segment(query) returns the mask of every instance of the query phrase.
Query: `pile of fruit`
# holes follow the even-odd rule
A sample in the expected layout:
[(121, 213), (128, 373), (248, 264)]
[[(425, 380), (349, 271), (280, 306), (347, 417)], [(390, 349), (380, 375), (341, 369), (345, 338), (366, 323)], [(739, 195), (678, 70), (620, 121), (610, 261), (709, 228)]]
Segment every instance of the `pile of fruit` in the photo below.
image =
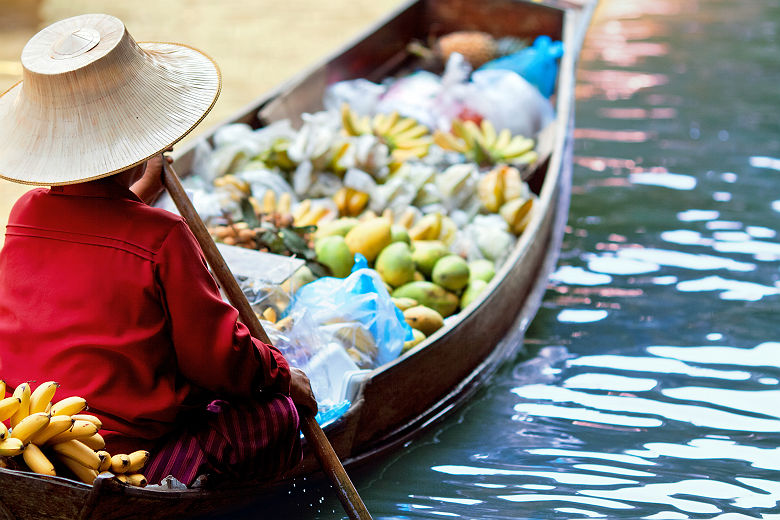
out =
[(20, 383), (11, 396), (6, 397), (5, 382), (0, 380), (0, 453), (0, 464), (4, 467), (27, 468), (36, 473), (53, 476), (60, 475), (70, 477), (91, 485), (101, 472), (110, 472), (119, 480), (127, 484), (144, 487), (147, 483), (145, 477), (140, 472), (150, 457), (149, 451), (140, 450), (129, 454), (110, 454), (104, 450), (105, 443), (98, 430), (103, 426), (98, 418), (84, 412), (87, 408), (87, 402), (81, 397), (68, 397), (56, 402), (51, 402), (59, 385), (52, 381), (39, 384), (33, 392), (29, 383)]
[[(479, 116), (452, 119), (447, 127), (431, 128), (399, 112), (363, 114), (345, 102), (340, 109), (302, 115), (303, 124), (298, 130), (286, 119), (256, 130), (244, 124), (228, 125), (215, 132), (212, 149), (200, 159), (195, 169), (202, 184), (206, 184), (210, 202), (201, 212), (215, 240), (232, 245), (284, 254), (294, 254), (307, 260), (307, 267), (300, 270), (286, 288), (291, 291), (325, 274), (343, 278), (350, 274), (355, 253), (361, 253), (382, 278), (397, 305), (415, 331), (415, 340), (406, 344), (408, 349), (441, 327), (445, 318), (468, 306), (484, 290), (532, 218), (537, 198), (523, 179), (539, 159), (533, 139), (496, 126)], [(260, 309), (256, 311), (271, 323), (285, 312), (284, 305)], [(285, 321), (283, 329), (295, 326)]]

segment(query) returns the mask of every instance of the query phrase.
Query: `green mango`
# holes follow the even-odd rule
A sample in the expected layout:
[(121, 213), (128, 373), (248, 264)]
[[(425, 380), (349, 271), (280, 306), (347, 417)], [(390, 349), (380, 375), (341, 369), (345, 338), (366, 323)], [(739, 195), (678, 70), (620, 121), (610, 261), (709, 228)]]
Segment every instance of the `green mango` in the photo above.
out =
[(315, 240), (324, 237), (336, 235), (344, 237), (353, 228), (358, 224), (358, 220), (355, 218), (347, 217), (343, 217), (336, 220), (324, 223), (322, 225), (318, 225), (318, 229), (315, 231), (314, 236)]
[(467, 263), (460, 255), (450, 254), (439, 259), (434, 266), (432, 273), (432, 281), (448, 290), (457, 291), (465, 287), (469, 280), (469, 268)]
[(404, 226), (400, 225), (391, 225), (391, 242), (404, 242), (411, 245), (411, 240), (408, 231)]
[(469, 282), (461, 296), (460, 305), (461, 309), (465, 308), (481, 294), (489, 283), (481, 279), (474, 279)]
[(377, 257), (374, 268), (379, 274), (383, 281), (394, 287), (400, 286), (413, 280), (415, 269), (409, 245), (404, 242), (393, 242), (382, 250)]
[(483, 280), (489, 283), (495, 274), (495, 269), (494, 264), (491, 260), (483, 259), (477, 259), (468, 263), (469, 271), (469, 282), (477, 279)]
[(399, 287), (393, 291), (392, 297), (397, 298), (412, 298), (420, 304), (435, 310), (444, 318), (452, 314), (457, 310), (459, 302), (458, 296), (442, 287), (431, 282), (425, 281), (413, 281)]
[(337, 235), (333, 235), (320, 238), (315, 245), (315, 251), (317, 259), (319, 262), (329, 267), (334, 277), (343, 278), (349, 275), (354, 262), (354, 257), (346, 243), (343, 236)]
[(420, 240), (412, 242), (412, 258), (416, 266), (418, 271), (422, 272), (426, 277), (430, 277), (437, 261), (441, 258), (451, 253), (443, 242), (436, 240)]

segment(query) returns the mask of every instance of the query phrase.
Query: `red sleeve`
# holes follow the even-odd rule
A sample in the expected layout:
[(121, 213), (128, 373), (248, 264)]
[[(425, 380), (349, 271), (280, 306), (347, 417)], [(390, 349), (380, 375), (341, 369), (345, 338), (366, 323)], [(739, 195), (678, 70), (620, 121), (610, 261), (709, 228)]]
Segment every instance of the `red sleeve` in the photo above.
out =
[(289, 365), (279, 350), (251, 336), (247, 328), (238, 321), (238, 311), (222, 299), (218, 287), (207, 266), (199, 245), (183, 220), (171, 229), (158, 255), (157, 274), (161, 287), (163, 304), (167, 313), (171, 336), (179, 368), (185, 377), (199, 386), (218, 393), (240, 396), (248, 396), (260, 389), (285, 393), (289, 395), (290, 381)]

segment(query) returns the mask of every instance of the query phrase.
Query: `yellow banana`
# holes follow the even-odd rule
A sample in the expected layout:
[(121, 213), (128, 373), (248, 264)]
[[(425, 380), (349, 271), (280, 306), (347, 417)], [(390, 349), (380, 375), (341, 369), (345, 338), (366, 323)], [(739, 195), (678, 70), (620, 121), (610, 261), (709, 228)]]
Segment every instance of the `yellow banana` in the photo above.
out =
[(0, 400), (0, 421), (3, 421), (13, 416), (19, 408), (21, 403), (21, 398), (13, 396)]
[(408, 149), (404, 148), (397, 148), (392, 151), (391, 154), (392, 159), (397, 162), (403, 162), (411, 159), (424, 157), (428, 153), (430, 144), (429, 143), (417, 147)]
[(30, 414), (45, 411), (47, 406), (51, 401), (59, 385), (59, 384), (53, 381), (49, 381), (41, 384), (31, 393), (30, 400)]
[(346, 207), (348, 216), (355, 216), (361, 213), (368, 203), (369, 195), (361, 191), (350, 189), (351, 193), (348, 194)]
[(503, 165), (498, 167), (498, 168), (503, 179), (503, 197), (506, 202), (517, 198), (525, 197), (527, 193), (527, 188), (522, 180), (520, 172), (517, 168), (509, 166)]
[(533, 139), (528, 139), (519, 135), (513, 137), (511, 141), (507, 146), (500, 150), (496, 150), (503, 158), (510, 159), (519, 156), (533, 149), (534, 143)]
[(126, 484), (139, 487), (145, 487), (147, 484), (147, 480), (144, 475), (139, 473), (133, 474), (121, 474), (116, 476), (117, 479)]
[(415, 211), (410, 208), (407, 208), (404, 213), (400, 216), (398, 220), (398, 224), (406, 228), (407, 230), (411, 228), (414, 222), (415, 216), (416, 216)]
[(24, 449), (24, 445), (20, 439), (14, 438), (8, 438), (0, 442), (0, 456), (13, 456), (18, 455), (22, 453)]
[(88, 484), (92, 484), (97, 477), (98, 473), (96, 470), (86, 467), (79, 462), (71, 458), (62, 456), (58, 459), (81, 481)]
[(285, 214), (289, 214), (291, 206), (291, 196), (289, 192), (285, 192), (281, 194), (278, 200), (276, 210), (278, 213)]
[(262, 212), (268, 214), (273, 213), (276, 208), (276, 195), (273, 190), (267, 189), (263, 196), (262, 207)]
[(92, 423), (88, 421), (76, 420), (71, 427), (71, 428), (61, 433), (50, 438), (47, 444), (56, 444), (76, 439), (80, 439), (91, 436), (97, 433), (97, 427)]
[(486, 119), (482, 119), (480, 126), (482, 137), (484, 144), (487, 148), (492, 148), (495, 144), (497, 140), (497, 135), (496, 130), (492, 123)]
[(389, 139), (391, 146), (400, 147), (409, 147), (408, 143), (421, 139), (427, 134), (429, 133), (428, 129), (425, 125), (415, 124), (414, 126), (404, 131), (394, 135)]
[(387, 137), (391, 137), (392, 138), (412, 128), (419, 123), (413, 118), (405, 117), (396, 122), (386, 133)]
[(401, 141), (398, 141), (394, 151), (396, 151), (400, 149), (405, 150), (421, 148), (425, 148), (427, 150), (431, 143), (432, 142), (430, 137), (425, 136)]
[(29, 443), (30, 438), (48, 425), (50, 418), (45, 412), (38, 412), (27, 416), (23, 419), (15, 426), (11, 429), (11, 437), (19, 439), (25, 444)]
[(1, 441), (7, 437), (8, 433), (7, 427), (6, 427), (4, 423), (0, 422), (0, 441)]
[(29, 384), (25, 382), (16, 387), (13, 396), (18, 398), (20, 402), (19, 406), (16, 412), (10, 417), (9, 422), (11, 429), (15, 426), (23, 419), (29, 415), (29, 406), (31, 393)]
[(493, 169), (479, 179), (477, 186), (477, 194), (478, 198), (486, 210), (492, 213), (496, 213), (504, 202), (504, 186), (503, 177), (498, 169)]
[(101, 461), (98, 470), (100, 472), (108, 471), (111, 467), (111, 456), (106, 450), (101, 450), (96, 453)]
[(126, 470), (126, 473), (136, 473), (140, 471), (146, 464), (150, 457), (150, 452), (143, 450), (139, 450), (128, 454), (129, 464)]
[(442, 220), (442, 216), (440, 213), (436, 212), (424, 216), (415, 224), (409, 230), (409, 235), (412, 240), (437, 240), (441, 232)]
[(81, 397), (73, 396), (72, 397), (68, 397), (59, 401), (52, 406), (51, 412), (52, 416), (63, 415), (73, 415), (79, 413), (87, 408), (87, 403), (85, 399)]
[(65, 442), (54, 444), (51, 449), (55, 453), (61, 457), (58, 458), (68, 458), (74, 460), (84, 466), (97, 471), (101, 463), (100, 458), (95, 451), (87, 446), (83, 443), (77, 440), (70, 440)]
[(4, 380), (0, 380), (0, 400), (4, 399), (5, 397), (6, 388), (6, 384)]
[(521, 234), (527, 226), (530, 221), (533, 214), (533, 208), (535, 197), (527, 199), (514, 199), (504, 204), (500, 209), (500, 214), (508, 224), (512, 232), (517, 235)]
[(77, 414), (70, 417), (74, 420), (84, 420), (93, 423), (98, 429), (102, 429), (102, 421), (94, 415), (86, 414)]
[(95, 451), (101, 450), (105, 448), (106, 444), (104, 439), (98, 432), (88, 437), (83, 437), (78, 440)]
[(310, 210), (311, 206), (311, 199), (306, 199), (296, 206), (295, 210), (293, 210), (292, 214), (294, 221), (299, 219)]
[(30, 442), (41, 446), (45, 444), (53, 437), (62, 433), (71, 428), (74, 422), (70, 415), (52, 416), (46, 426), (46, 427), (38, 431), (31, 437)]
[(503, 149), (507, 147), (510, 144), (512, 137), (511, 131), (506, 127), (499, 132), (495, 142), (493, 145), (493, 149), (499, 154), (503, 155)]
[(121, 474), (126, 472), (130, 462), (128, 454), (116, 454), (111, 457), (111, 471), (116, 474)]
[(465, 141), (457, 137), (450, 133), (436, 130), (433, 135), (433, 142), (443, 149), (463, 153), (467, 151), (468, 147)]
[(36, 444), (28, 444), (22, 453), (23, 459), (27, 465), (33, 472), (45, 475), (56, 476), (56, 472), (54, 466)]
[(304, 226), (315, 225), (323, 218), (327, 215), (329, 211), (326, 206), (318, 206), (312, 208), (304, 214), (298, 219), (293, 220), (296, 226)]
[[(391, 129), (398, 121), (399, 117), (399, 113), (396, 111), (391, 112), (393, 113), (388, 114), (384, 114), (380, 113), (375, 115), (375, 122), (373, 130), (376, 135), (382, 136), (387, 134)], [(381, 121), (378, 124), (377, 120)]]

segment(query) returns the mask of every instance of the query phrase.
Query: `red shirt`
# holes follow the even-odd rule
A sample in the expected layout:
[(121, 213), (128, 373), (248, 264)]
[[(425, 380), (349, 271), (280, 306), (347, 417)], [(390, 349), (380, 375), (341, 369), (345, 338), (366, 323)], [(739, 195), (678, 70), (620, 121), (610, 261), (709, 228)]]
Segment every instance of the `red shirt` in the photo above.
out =
[(130, 440), (155, 439), (172, 430), (179, 413), (190, 406), (198, 406), (215, 397), (249, 397), (261, 388), (289, 394), (289, 367), (281, 352), (251, 337), (232, 306), (224, 302), (195, 239), (182, 217), (146, 205), (126, 188), (109, 179), (29, 192), (18, 201), (9, 216), (5, 244), (0, 255), (0, 376), (12, 388), (25, 381), (58, 381), (61, 385), (54, 399), (76, 395), (87, 399), (91, 412), (103, 419), (105, 437), (126, 446)]

